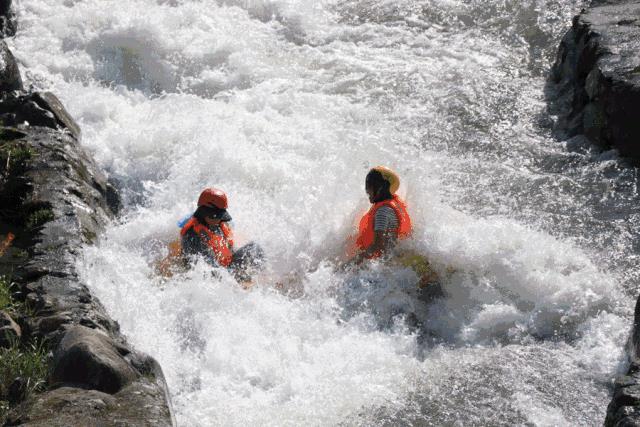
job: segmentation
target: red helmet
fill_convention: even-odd
[[[215,207],[221,209],[227,209],[228,205],[227,198],[226,194],[221,190],[214,188],[205,188],[200,195],[198,201],[198,207],[204,206],[211,207]]]

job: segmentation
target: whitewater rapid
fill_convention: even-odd
[[[86,281],[137,348],[154,356],[164,368],[179,425],[601,425],[608,402],[612,378],[624,364],[623,348],[631,322],[634,284],[638,276],[637,175],[612,153],[596,154],[576,139],[565,145],[550,137],[552,119],[545,111],[545,76],[559,39],[582,4],[578,1],[426,0],[221,1],[173,0],[17,0],[20,29],[11,43],[29,85],[56,93],[83,129],[82,142],[119,187],[125,203],[122,217],[108,228],[96,247],[86,247],[80,267]],[[416,227],[412,247],[427,255],[443,275],[446,296],[430,304],[419,298],[414,276],[407,270],[377,264],[357,275],[336,273],[328,260],[338,255],[357,214],[368,207],[362,183],[369,166],[388,164],[399,172]],[[251,291],[242,290],[228,274],[214,279],[204,264],[164,282],[154,274],[153,264],[179,232],[175,222],[193,210],[199,191],[210,185],[226,190],[239,241],[256,240],[268,253],[268,271]],[[289,282],[298,292],[286,296],[272,285]]]

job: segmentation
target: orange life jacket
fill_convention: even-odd
[[[192,217],[183,227],[181,231],[181,236],[184,236],[191,228],[198,234],[203,241],[213,252],[216,258],[216,260],[220,265],[225,267],[229,266],[233,258],[233,238],[231,228],[224,222],[220,222],[220,229],[223,231],[221,236],[199,222],[196,218]]]
[[[391,230],[398,239],[404,239],[410,236],[412,229],[411,220],[407,211],[406,205],[398,196],[394,195],[392,199],[379,202],[373,204],[367,213],[361,218],[358,229],[358,235],[356,241],[356,245],[359,250],[365,251],[373,245],[375,238],[374,223],[376,211],[383,206],[388,206],[393,209],[398,219],[398,228]],[[379,251],[366,257],[372,259],[382,255]]]

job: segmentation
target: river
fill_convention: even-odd
[[[25,80],[35,88],[56,92],[83,129],[82,143],[119,186],[125,203],[121,218],[109,226],[97,246],[86,247],[80,264],[82,275],[135,346],[155,357],[164,368],[179,426],[236,425],[602,425],[614,375],[624,367],[623,348],[630,329],[638,271],[640,218],[637,171],[611,152],[598,153],[578,139],[565,143],[553,138],[545,99],[547,74],[559,41],[583,3],[576,0],[255,0],[22,0],[15,2],[21,27],[10,44],[20,62]],[[375,264],[359,273],[338,273],[327,260],[337,255],[357,213],[367,208],[363,179],[369,167],[382,163],[398,170],[416,227],[411,247],[427,255],[444,276],[444,297],[428,303],[417,297],[415,277],[404,268]],[[268,254],[268,271],[246,292],[226,273],[214,278],[202,263],[168,281],[159,280],[152,266],[179,232],[176,221],[193,210],[200,190],[211,185],[227,191],[238,241],[256,240]],[[274,282],[297,288],[293,295],[279,291]]]

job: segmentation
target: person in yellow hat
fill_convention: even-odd
[[[365,190],[372,205],[368,212],[360,219],[354,247],[351,251],[351,260],[346,264],[359,265],[365,260],[379,258],[389,253],[399,239],[407,239],[412,233],[412,223],[405,203],[396,194],[400,184],[400,179],[395,172],[384,166],[378,166],[371,169],[365,177]]]

